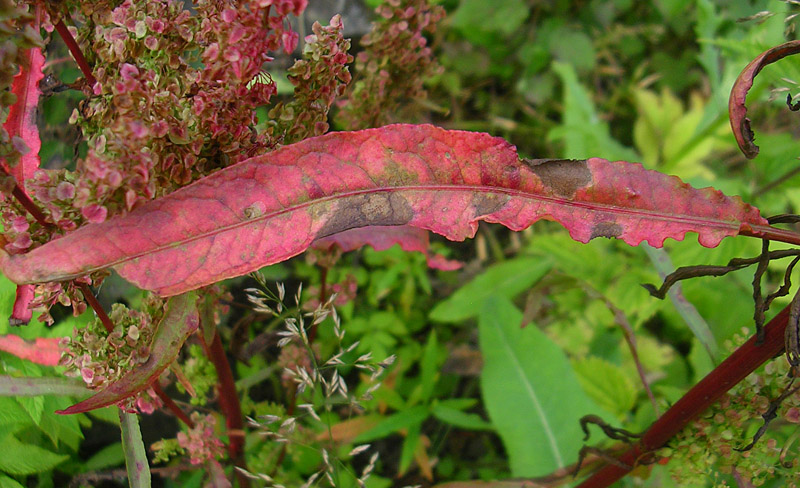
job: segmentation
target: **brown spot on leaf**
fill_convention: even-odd
[[[593,239],[599,237],[612,238],[616,238],[620,236],[623,232],[622,226],[614,222],[601,222],[593,226],[591,234],[590,239]]]
[[[511,196],[495,193],[474,193],[472,200],[472,205],[475,209],[475,216],[483,216],[488,215],[500,210],[509,200]]]
[[[576,191],[581,188],[588,186],[592,181],[592,174],[585,160],[555,159],[523,159],[522,162],[528,166],[540,179],[543,185],[551,189],[559,196],[569,198],[573,197]]]
[[[323,227],[317,236],[319,238],[335,234],[350,229],[368,226],[382,226],[405,225],[413,218],[414,214],[413,210],[405,198],[396,193],[372,193],[374,194],[359,195],[346,198],[337,203],[335,213]]]

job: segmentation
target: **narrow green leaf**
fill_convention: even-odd
[[[442,405],[436,405],[432,411],[433,416],[444,422],[459,428],[471,430],[493,430],[493,425],[486,421],[476,414],[463,412],[454,408],[449,407]]]
[[[130,414],[119,410],[120,423],[122,436],[122,444],[125,457],[126,466],[130,488],[149,488],[151,485],[151,477],[149,467],[138,421],[138,416],[135,414]]]
[[[479,317],[479,340],[484,359],[484,366],[481,376],[481,386],[485,404],[490,417],[502,439],[509,457],[512,474],[520,477],[539,476],[564,467],[575,461],[582,444],[579,420],[584,415],[602,413],[583,392],[563,351],[535,326],[520,328],[521,314],[507,298],[493,297],[486,301]]]
[[[430,332],[430,335],[423,351],[420,367],[421,368],[420,381],[421,392],[419,398],[421,402],[425,402],[431,398],[435,384],[439,376],[438,362],[439,350],[437,338],[435,330]]]
[[[48,471],[52,469],[62,462],[69,458],[69,456],[57,454],[38,446],[22,443],[14,435],[6,435],[0,442],[3,447],[3,454],[0,458],[0,471],[11,474],[18,475],[29,475]]]
[[[548,260],[540,258],[520,257],[491,266],[474,279],[459,289],[447,299],[441,302],[431,311],[430,319],[442,322],[459,322],[478,315],[484,302],[490,295],[498,295],[511,298],[534,285],[550,270],[551,264]]]
[[[421,424],[416,424],[409,427],[402,446],[399,470],[400,475],[404,474],[410,466],[414,458],[414,454],[419,444],[420,438],[420,430]]]
[[[683,294],[681,283],[676,283],[667,293],[671,302],[694,335],[703,346],[714,364],[719,360],[719,348],[711,328],[692,303],[687,300]],[[662,279],[674,271],[674,267],[667,252],[663,249],[657,249],[645,243],[642,247],[657,270]]]
[[[356,444],[367,442],[384,437],[402,429],[421,424],[429,415],[429,410],[427,406],[419,405],[397,413],[387,417],[370,430],[359,435],[352,441]]]

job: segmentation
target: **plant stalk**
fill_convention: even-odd
[[[765,326],[763,344],[757,344],[758,339],[755,335],[739,348],[691,389],[649,428],[643,435],[641,440],[618,458],[619,464],[607,464],[579,485],[578,488],[603,488],[608,487],[628,474],[642,459],[661,447],[732,388],[765,362],[779,354],[785,347],[785,330],[789,322],[790,308],[787,306]]]
[[[59,20],[55,27],[56,30],[62,38],[84,76],[90,87],[93,87],[96,82],[96,80],[92,73],[92,70],[77,43],[62,20]]]
[[[225,418],[229,439],[228,448],[229,456],[236,466],[246,471],[247,467],[243,453],[244,449],[244,429],[241,408],[231,368],[224,350],[219,333],[215,332],[213,342],[207,346],[207,354],[215,367],[218,379],[217,385],[220,407]],[[238,470],[235,471],[238,482],[240,488],[250,487],[250,483],[248,478]]]

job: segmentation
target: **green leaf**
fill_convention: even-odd
[[[130,488],[149,488],[151,485],[151,476],[148,462],[139,426],[138,417],[136,414],[130,414],[119,410],[120,423],[122,438],[122,443]]]
[[[356,444],[368,442],[384,437],[399,430],[409,428],[415,425],[419,425],[427,419],[430,413],[427,406],[419,405],[392,415],[387,417],[370,430],[359,435],[352,441]]]
[[[431,398],[435,384],[439,376],[438,362],[439,354],[439,349],[435,330],[430,333],[428,341],[423,351],[423,355],[420,364],[421,371],[420,378],[420,392],[419,400],[424,403]]]
[[[25,487],[15,480],[9,477],[0,474],[0,488],[23,488]]]
[[[6,435],[0,443],[3,447],[3,454],[0,458],[0,471],[16,475],[29,475],[49,471],[70,457],[69,456],[57,454],[38,446],[21,443],[17,438],[12,435]]]
[[[432,411],[433,416],[445,423],[464,429],[473,430],[493,430],[493,425],[482,419],[479,415],[472,413],[466,413],[451,407],[439,404],[435,406]]]
[[[583,389],[598,406],[620,418],[624,417],[634,406],[637,396],[637,391],[630,377],[618,366],[598,357],[588,357],[581,360],[573,362],[573,368]]]
[[[452,25],[461,31],[466,37],[480,41],[480,37],[475,35],[476,31],[483,32],[496,32],[507,35],[514,33],[524,22],[529,13],[529,9],[523,0],[496,0],[489,2],[482,0],[462,0],[458,8],[452,16]]]
[[[481,387],[487,411],[503,442],[510,460],[512,475],[516,477],[540,476],[566,466],[575,461],[582,444],[579,420],[584,415],[601,413],[581,389],[577,379],[563,351],[535,326],[519,327],[522,316],[509,300],[501,297],[493,297],[485,302],[479,318],[479,340],[484,359],[484,366],[481,376]]]
[[[407,471],[413,461],[415,452],[419,444],[420,438],[420,430],[421,424],[416,424],[409,427],[402,446],[401,455],[398,474],[402,475]]]
[[[89,472],[102,470],[119,466],[125,462],[125,455],[121,443],[115,442],[105,447],[96,453],[83,464],[82,469],[83,472]]]
[[[638,160],[636,152],[629,148],[622,145],[611,137],[608,123],[601,121],[595,111],[593,101],[588,92],[579,82],[574,68],[570,65],[555,61],[552,66],[555,72],[562,79],[564,98],[564,118],[561,125],[551,130],[548,135],[548,140],[561,140],[564,144],[564,151],[561,155],[567,158],[581,159],[589,156],[600,157],[612,160]]]
[[[4,397],[0,397],[0,425],[8,425],[17,426],[34,425],[33,420],[27,412],[14,398]]]
[[[430,313],[430,319],[442,322],[459,322],[471,317],[478,315],[484,302],[492,295],[496,295],[511,298],[534,285],[551,269],[551,263],[546,259],[540,258],[520,257],[491,266],[470,282],[459,289],[451,296],[437,305]]]

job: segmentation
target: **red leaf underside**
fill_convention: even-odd
[[[31,177],[40,164],[39,153],[41,146],[38,128],[36,123],[38,102],[40,94],[39,81],[45,76],[42,71],[45,60],[40,48],[28,48],[25,53],[26,64],[20,68],[20,72],[13,78],[12,91],[17,97],[15,104],[10,107],[9,114],[4,126],[12,139],[18,136],[25,144],[28,150],[22,156],[19,162],[12,168],[5,167],[22,187],[25,180]]]
[[[23,255],[10,256],[0,251],[0,266],[9,278],[18,283],[61,281],[111,266],[135,285],[168,297],[282,261],[304,251],[317,239],[364,226],[410,226],[435,232],[455,241],[474,236],[479,221],[500,223],[517,232],[544,218],[562,223],[576,241],[585,242],[597,237],[618,237],[633,246],[645,241],[659,248],[666,238],[682,239],[687,232],[697,232],[702,246],[714,247],[725,237],[766,224],[756,208],[712,189],[694,189],[675,177],[648,170],[637,164],[592,158],[587,160],[521,160],[511,144],[487,134],[446,130],[426,125],[391,125],[383,128],[318,136],[239,163],[118,218],[86,226]]]

